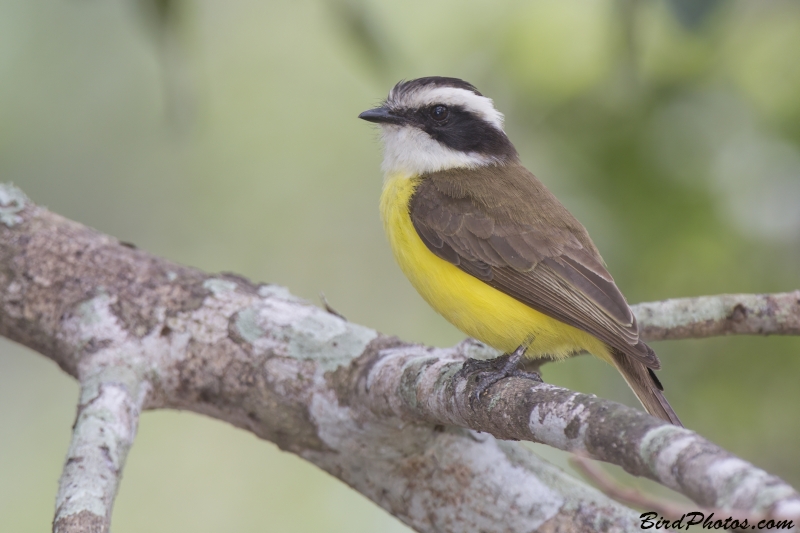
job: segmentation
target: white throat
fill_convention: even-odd
[[[382,138],[384,145],[384,157],[381,169],[387,174],[406,174],[411,177],[453,168],[473,168],[492,165],[500,162],[498,158],[477,153],[462,152],[443,145],[421,130],[412,126],[382,125]]]

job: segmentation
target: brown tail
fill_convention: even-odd
[[[642,363],[616,349],[612,349],[613,362],[648,413],[678,426],[683,426],[676,414],[667,401],[662,392],[663,387],[653,371]]]

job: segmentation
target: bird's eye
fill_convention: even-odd
[[[446,119],[449,115],[449,111],[447,107],[443,105],[436,105],[431,108],[430,112],[430,116],[435,120],[440,122]]]

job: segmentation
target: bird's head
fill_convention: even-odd
[[[474,168],[482,166],[503,164],[517,160],[517,152],[503,130],[503,115],[495,109],[492,100],[482,95],[472,84],[456,78],[438,77],[426,77],[397,83],[381,106],[361,113],[358,118],[381,125],[384,146],[383,170],[388,173],[403,173],[414,176],[455,168]]]

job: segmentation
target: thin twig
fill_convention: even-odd
[[[685,505],[652,496],[634,488],[625,486],[615,480],[597,465],[586,458],[577,454],[573,454],[568,461],[597,486],[603,493],[616,500],[631,506],[648,511],[654,511],[665,517],[672,518],[678,518],[689,512],[698,511],[697,507],[691,508]]]
[[[670,340],[692,338],[702,338],[733,334],[756,335],[800,335],[800,289],[792,292],[769,294],[728,294],[664,300],[633,305],[632,309],[640,324],[640,334],[644,340]]]
[[[320,299],[323,304],[325,310],[329,313],[342,319],[343,320],[347,321],[346,317],[341,314],[333,308],[330,305],[324,293],[320,291],[319,295]]]

